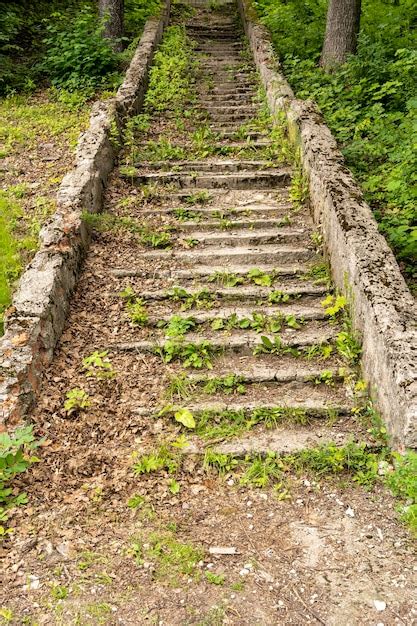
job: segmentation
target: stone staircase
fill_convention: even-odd
[[[243,36],[237,21],[236,9],[228,4],[228,10],[212,11],[200,7],[186,25],[187,34],[195,43],[195,55],[199,65],[198,98],[194,108],[213,134],[215,144],[227,155],[197,160],[138,162],[134,170],[120,177],[134,198],[145,185],[157,195],[135,205],[136,217],[174,223],[175,240],[171,248],[125,254],[124,266],[111,267],[110,271],[119,291],[129,285],[144,302],[150,316],[145,327],[127,332],[121,340],[107,342],[103,347],[130,360],[132,369],[140,359],[152,359],[159,345],[162,355],[166,342],[175,341],[182,345],[208,343],[211,351],[209,367],[183,369],[174,362],[164,363],[161,359],[154,372],[163,388],[170,376],[184,372],[194,391],[186,398],[172,397],[173,404],[190,410],[196,419],[204,412],[211,412],[214,422],[221,412],[243,412],[249,417],[260,410],[275,411],[277,418],[273,428],[266,428],[261,419],[246,435],[216,445],[216,450],[240,454],[250,451],[263,454],[270,450],[284,453],[332,441],[343,444],[350,438],[363,437],[362,429],[352,416],[353,398],[345,379],[349,366],[335,348],[335,341],[342,326],[335,320],[329,320],[321,303],[329,290],[329,283],[314,280],[314,268],[323,263],[313,236],[314,228],[307,206],[295,208],[289,196],[293,171],[290,165],[279,166],[264,157],[264,150],[272,145],[270,129],[250,128],[251,121],[259,114],[262,104],[257,96],[258,84],[253,64],[248,60]],[[157,415],[164,397],[149,402],[140,390],[145,381],[138,379],[137,389],[130,388],[123,398],[134,414],[146,420]],[[208,380],[218,379],[232,375],[245,386],[245,393],[219,391],[208,396],[203,389]],[[191,321],[189,331],[174,340],[166,334],[166,326],[173,317]],[[200,452],[210,444],[188,431],[192,442],[186,452]],[[175,219],[176,212],[187,200],[186,209],[193,219]],[[245,320],[256,318],[263,320],[264,328],[245,327]],[[272,332],[267,324],[270,319],[281,320],[279,331]],[[278,346],[269,352],[258,347],[266,342]],[[256,281],[250,274],[255,270],[267,278]],[[186,297],[191,301],[184,311]],[[182,298],[174,293],[183,290]],[[249,146],[251,159],[245,154]]]

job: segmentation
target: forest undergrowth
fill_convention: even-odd
[[[10,302],[14,286],[23,269],[37,248],[39,231],[46,218],[55,210],[55,192],[64,174],[71,166],[73,151],[80,132],[86,127],[91,103],[98,98],[105,98],[113,94],[122,81],[124,72],[138,43],[146,19],[157,11],[160,5],[159,0],[128,0],[125,4],[125,25],[124,50],[120,53],[114,52],[108,40],[103,37],[103,25],[98,18],[96,1],[74,0],[64,2],[60,0],[32,2],[16,0],[12,2],[0,2],[0,164],[3,174],[0,189],[0,335],[3,331],[3,314]]]
[[[298,2],[294,0],[256,0],[254,4],[262,21],[271,32],[275,49],[281,61],[286,76],[298,97],[316,101],[341,148],[347,164],[360,184],[378,222],[380,229],[393,249],[411,289],[416,293],[417,225],[417,75],[416,71],[417,59],[417,5],[411,0],[365,0],[362,4],[361,26],[357,53],[338,69],[328,74],[318,66],[325,30],[327,1],[323,0]]]

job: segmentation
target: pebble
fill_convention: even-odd
[[[350,507],[348,507],[345,512],[345,515],[349,517],[353,518],[355,517],[355,513],[353,509]]]
[[[379,612],[381,612],[385,610],[386,608],[386,602],[382,600],[375,599],[373,602],[375,609]]]

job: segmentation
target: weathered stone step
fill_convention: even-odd
[[[207,102],[205,108],[211,115],[229,113],[231,112],[237,115],[241,113],[248,113],[254,116],[258,110],[259,112],[259,107],[254,104],[250,103],[246,104],[239,104],[232,106],[230,100],[227,105],[222,105],[215,103],[211,102]]]
[[[314,304],[304,305],[297,302],[291,304],[252,306],[230,306],[215,307],[208,310],[198,310],[192,313],[193,320],[198,324],[203,324],[210,323],[216,319],[228,320],[231,316],[237,316],[238,320],[247,319],[252,319],[254,314],[261,314],[269,318],[274,317],[289,316],[293,316],[298,320],[306,322],[327,319],[324,310],[318,299]],[[160,321],[170,321],[173,312],[152,317],[150,314],[148,325],[153,326],[158,325]],[[188,310],[178,314],[182,317],[186,318],[190,317]],[[286,326],[283,321],[283,328]]]
[[[118,278],[133,277],[152,277],[156,279],[165,278],[170,278],[180,280],[191,280],[209,278],[213,276],[217,272],[232,274],[238,276],[246,276],[253,266],[249,265],[232,265],[228,264],[227,266],[196,266],[191,269],[178,269],[160,270],[156,271],[131,268],[129,269],[111,269],[110,273]],[[300,276],[306,273],[310,269],[308,265],[299,264],[295,265],[277,266],[266,264],[259,264],[255,267],[265,274],[274,274],[274,276],[289,277]]]
[[[260,432],[260,429],[255,429],[248,434],[223,443],[210,446],[213,452],[220,454],[229,454],[237,457],[244,458],[249,455],[265,457],[268,453],[274,453],[279,456],[283,456],[300,452],[307,449],[333,444],[341,447],[347,444],[350,440],[355,439],[353,428],[344,428],[340,425],[333,427],[325,425],[316,425],[314,430],[310,427],[297,426],[297,428],[284,426]],[[208,446],[201,442],[191,441],[189,445],[182,449],[181,453],[186,455],[195,454],[205,455]],[[363,435],[359,438],[363,442]]]
[[[271,214],[277,214],[276,220],[279,221],[287,215],[292,206],[291,202],[283,200],[271,205],[266,204],[237,206],[218,205],[207,207],[193,204],[189,210],[203,218],[207,219],[207,224],[211,223],[209,218],[216,216],[221,216],[221,219],[229,218],[237,224],[244,223],[236,220],[247,219],[251,214],[265,216],[267,220],[272,220]],[[171,214],[175,215],[176,208],[161,207],[157,209],[144,209],[140,211],[140,217],[153,216],[161,214]],[[182,222],[182,226],[187,223],[192,224],[195,228],[198,224],[198,228],[205,226],[205,222],[193,221],[195,222]],[[216,224],[220,218],[216,217]]]
[[[144,252],[141,256],[145,259],[153,260],[164,259],[175,259],[195,264],[201,264],[205,263],[210,265],[215,264],[246,263],[250,262],[255,266],[259,263],[269,263],[280,264],[306,262],[314,259],[316,255],[315,251],[302,247],[297,247],[269,245],[256,245],[251,246],[237,246],[233,248],[220,248],[211,247],[198,250],[165,250],[150,252]]]
[[[253,86],[236,85],[235,87],[228,83],[226,84],[218,84],[213,87],[209,92],[215,95],[217,94],[222,95],[222,94],[227,95],[240,94],[247,95],[251,97],[255,95]]]
[[[325,366],[320,367],[313,362],[306,365],[297,361],[283,367],[279,363],[274,367],[260,363],[260,359],[253,356],[251,360],[247,358],[241,363],[234,360],[229,370],[216,368],[205,374],[191,372],[187,373],[187,379],[197,385],[202,385],[211,380],[215,380],[222,376],[233,374],[238,377],[240,381],[246,385],[275,382],[280,384],[285,383],[298,383],[314,385],[316,380],[319,380],[324,371],[332,375],[332,381],[339,383],[344,380],[340,375],[340,368],[335,366]]]
[[[214,351],[222,354],[231,352],[242,355],[252,355],[254,348],[261,344],[261,335],[269,337],[274,342],[274,335],[270,333],[257,333],[253,331],[245,332],[233,331],[226,336],[213,331],[212,335],[201,333],[189,333],[184,336],[184,342],[198,344],[204,341],[208,341]],[[282,348],[304,349],[314,345],[331,343],[337,334],[335,327],[327,326],[315,329],[305,327],[291,334],[287,332],[281,333],[281,344]],[[104,347],[112,351],[129,352],[133,351],[140,352],[155,352],[156,347],[162,347],[166,340],[163,338],[150,341],[146,340],[126,342],[115,342]]]
[[[173,183],[183,188],[213,189],[217,188],[240,189],[257,189],[272,188],[289,184],[291,179],[290,173],[290,169],[278,169],[270,168],[270,170],[253,172],[251,171],[243,171],[235,173],[199,174],[191,171],[187,172],[161,172],[144,174],[139,172],[132,176],[123,175],[121,176],[139,185],[153,183],[158,183],[162,185]]]
[[[187,237],[196,240],[202,245],[209,245],[237,247],[253,245],[274,244],[299,244],[303,242],[307,245],[310,243],[310,239],[307,235],[306,229],[286,229],[270,228],[272,229],[232,230],[232,229],[224,231],[219,230],[210,232],[197,230],[193,231],[187,233]]]
[[[250,122],[254,118],[255,114],[254,110],[245,112],[241,111],[236,111],[231,106],[229,112],[222,113],[207,111],[211,123],[221,124],[230,123],[235,123],[246,124]]]
[[[199,400],[193,397],[193,403],[185,402],[183,408],[187,408],[196,418],[205,412],[221,413],[226,411],[243,412],[249,417],[256,410],[263,409],[268,410],[280,408],[297,410],[305,412],[305,418],[325,419],[331,414],[335,417],[350,415],[352,405],[343,398],[343,393],[335,394],[333,403],[329,403],[329,399],[323,391],[318,388],[300,386],[299,398],[294,397],[294,387],[285,390],[285,384],[276,386],[275,390],[272,386],[268,386],[268,400],[263,403],[246,401],[244,396],[238,399],[230,398],[228,402],[223,401],[210,402],[203,398]],[[136,407],[132,412],[137,415],[146,416],[157,416],[160,410],[159,406],[152,407]],[[310,395],[306,398],[302,397],[303,392]]]
[[[221,138],[225,140],[235,139],[235,140],[239,138],[239,132],[240,126],[238,125],[232,126],[228,125],[224,127],[212,124],[209,128]],[[266,133],[258,131],[245,131],[244,138],[250,141],[254,141],[263,140],[267,137]]]
[[[289,229],[289,227],[282,223],[282,219],[276,218],[271,218],[269,219],[255,219],[227,220],[227,226],[224,225],[224,221],[220,220],[211,220],[203,221],[198,223],[198,229],[201,231],[213,230],[219,228],[227,231],[231,236],[236,230],[249,229],[249,232],[257,232],[258,229],[263,229],[282,228]],[[180,227],[182,230],[191,231],[195,230],[197,225],[195,221],[190,221],[186,222],[181,222]],[[302,233],[307,233],[306,229],[302,229]],[[298,233],[300,229],[296,232]]]
[[[256,172],[261,169],[266,169],[272,166],[269,161],[261,160],[232,160],[226,159],[207,159],[203,161],[199,160],[175,161],[175,174],[183,170],[191,172],[216,172],[220,171],[223,173],[229,172],[252,171]],[[140,162],[134,165],[139,169],[165,170],[173,167],[173,161],[157,161],[155,162]]]
[[[195,284],[186,290],[191,294],[195,294],[205,289],[216,299],[227,301],[248,301],[263,302],[267,301],[270,294],[275,291],[279,291],[287,295],[292,299],[299,299],[299,302],[314,299],[327,293],[327,288],[323,285],[315,285],[306,281],[298,281],[296,286],[277,283],[272,287],[242,286],[229,288],[227,287],[216,286],[211,283],[203,283]],[[154,300],[159,301],[169,299],[169,294],[174,285],[169,289],[158,289],[151,291],[141,291],[140,296],[145,300]]]
[[[206,93],[201,93],[198,101],[199,105],[203,107],[207,110],[211,107],[221,105],[226,106],[256,106],[257,103],[253,103],[253,98],[250,94],[244,93],[235,93],[231,92],[230,94],[210,94],[210,98]]]

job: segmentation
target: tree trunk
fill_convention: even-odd
[[[320,65],[326,69],[331,69],[345,62],[349,54],[353,54],[356,52],[357,38],[359,31],[361,7],[361,0],[329,0],[327,18],[325,39],[320,60]]]
[[[112,45],[115,50],[119,52],[122,50],[122,43],[120,40],[123,34],[124,1],[125,0],[99,0],[99,16],[105,19],[105,25],[104,36],[112,41]]]

